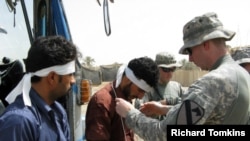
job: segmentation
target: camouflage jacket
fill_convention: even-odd
[[[150,92],[145,94],[143,98],[141,99],[136,99],[135,102],[135,106],[138,110],[140,108],[141,104],[142,104],[149,101],[157,101],[166,100],[168,104],[169,105],[173,105],[177,104],[181,102],[181,98],[184,92],[184,90],[181,85],[181,84],[175,81],[169,81],[168,83],[163,85],[158,83],[156,87]],[[159,116],[155,117],[158,119],[162,119],[165,118],[165,114],[164,116]]]
[[[196,81],[185,91],[185,95],[187,95],[184,100],[190,100],[195,102],[204,109],[204,113],[200,120],[195,123],[198,124],[247,124],[248,118],[249,104],[250,82],[249,75],[246,70],[241,67],[232,59],[230,55],[226,55],[218,60],[211,71]],[[147,117],[142,114],[136,109],[130,110],[126,117],[126,122],[127,126],[133,130],[141,137],[146,140],[153,141],[163,141],[167,140],[167,125],[173,124],[177,124],[178,113],[181,106],[181,104],[177,104],[171,108],[167,114],[165,119],[161,121]]]

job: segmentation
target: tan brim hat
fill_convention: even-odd
[[[183,31],[184,36],[183,37],[184,45],[180,48],[179,53],[182,54],[187,54],[189,53],[185,50],[188,48],[193,47],[202,43],[209,40],[219,38],[223,38],[227,41],[231,40],[234,37],[235,33],[235,32],[225,29],[224,29],[223,25],[219,20],[217,17],[216,13],[212,13],[207,13],[201,16],[196,17],[189,22],[184,26]]]
[[[234,60],[239,64],[248,63],[250,63],[250,46],[244,46],[246,47],[233,48],[231,51],[231,55]]]
[[[201,36],[201,38],[196,38],[192,40],[190,40],[184,43],[184,44],[179,51],[180,54],[187,54],[189,53],[185,50],[188,48],[193,47],[197,45],[201,44],[206,41],[213,39],[219,38],[223,38],[227,40],[225,41],[230,41],[234,36],[235,34],[236,33],[225,29],[218,29],[212,32],[207,34],[205,33],[203,33],[207,35]]]
[[[177,67],[181,67],[183,65],[179,63],[174,63],[172,64],[159,64],[158,67],[170,68]]]

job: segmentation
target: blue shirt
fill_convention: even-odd
[[[0,117],[0,141],[70,141],[70,130],[68,122],[67,115],[64,109],[59,102],[54,102],[51,106],[47,105],[35,91],[35,90],[31,88],[30,95],[32,106],[25,106],[21,95],[19,95],[13,103],[8,106],[4,112]],[[57,120],[58,124],[54,121]]]

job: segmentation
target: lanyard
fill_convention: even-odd
[[[123,129],[125,141],[127,140],[126,137],[125,128],[124,127],[124,123],[122,118],[121,116],[122,129]],[[115,96],[116,99],[117,97],[117,95],[115,90],[113,86],[113,83],[111,83],[111,86]]]

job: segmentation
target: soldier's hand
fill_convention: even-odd
[[[140,107],[140,111],[146,115],[146,116],[150,116],[163,115],[167,113],[164,113],[163,109],[165,105],[163,105],[159,102],[153,101],[149,101],[151,102],[147,102],[141,105],[143,106]]]
[[[132,104],[125,100],[121,98],[117,98],[115,99],[116,101],[116,112],[122,117],[126,117],[127,113],[132,109],[134,109],[134,106]]]

